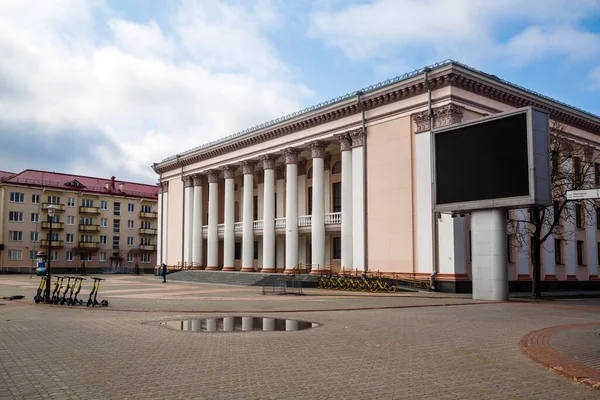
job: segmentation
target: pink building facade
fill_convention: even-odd
[[[430,112],[436,128],[530,105],[549,110],[551,120],[562,122],[572,135],[595,146],[599,144],[600,118],[455,62],[444,62],[425,70],[415,72],[168,158],[153,166],[159,177],[158,264],[165,263],[171,267],[231,271],[289,272],[307,266],[314,275],[328,270],[379,271],[382,275],[434,280],[437,289],[453,291],[469,291],[471,279],[469,217],[465,216],[437,215],[432,212]],[[553,243],[544,248],[542,277],[545,281],[588,284],[597,282],[599,238],[595,221],[578,235],[584,238],[584,250],[575,241],[564,243],[563,262],[558,264]],[[514,287],[532,280],[530,256],[516,249],[506,249],[509,253],[509,278]],[[586,265],[579,265],[578,252],[585,251]]]

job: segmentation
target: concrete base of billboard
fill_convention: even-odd
[[[509,295],[508,284],[507,243],[506,213],[504,209],[473,210],[470,214],[472,241],[472,282],[473,286],[472,299],[484,300],[507,301]]]

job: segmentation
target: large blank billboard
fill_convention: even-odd
[[[434,210],[438,212],[451,212],[490,208],[517,208],[536,205],[547,206],[552,204],[550,185],[549,156],[549,116],[545,111],[529,107],[474,120],[466,123],[433,130],[433,134]]]

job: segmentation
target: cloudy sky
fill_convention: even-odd
[[[0,0],[0,170],[42,169],[154,183],[156,179],[150,165],[169,156],[260,123],[449,57],[599,115],[600,111],[600,0],[313,0],[239,0],[223,1],[201,0]]]

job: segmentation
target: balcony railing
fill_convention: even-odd
[[[64,241],[62,240],[52,240],[51,243],[51,247],[54,248],[62,248],[64,245]],[[48,240],[43,239],[42,241],[41,239],[41,247],[44,248],[48,248],[49,244],[50,241]]]
[[[298,226],[301,227],[311,226],[312,218],[312,216],[311,215],[307,215],[305,216],[299,216],[298,219]]]
[[[151,228],[140,228],[139,231],[140,235],[157,235],[157,229]]]
[[[243,222],[235,222],[234,225],[234,232],[242,232],[243,230]]]
[[[140,250],[145,251],[156,251],[156,245],[152,244],[152,245],[147,244],[149,245],[141,245],[139,246]]]
[[[100,231],[100,227],[99,225],[85,224],[79,224],[79,231],[86,232],[98,232]]]
[[[100,242],[80,242],[82,241],[78,242],[78,247],[85,248],[95,249],[99,249],[100,247]]]
[[[341,224],[341,212],[336,212],[334,213],[329,213],[325,214],[325,225],[330,225]]]
[[[158,217],[158,212],[147,212],[141,211],[140,214],[140,218],[153,219],[157,219]]]
[[[276,229],[281,228],[285,228],[286,226],[286,218],[284,217],[282,218],[276,218],[275,221],[275,227]]]
[[[256,220],[254,221],[253,222],[253,230],[262,230],[264,229],[264,225],[263,220]]]
[[[225,227],[225,225],[223,224],[218,224],[217,228],[217,232],[220,233],[224,233]]]
[[[79,209],[79,213],[86,214],[98,214],[100,213],[100,209],[97,207],[90,207],[80,206]]]
[[[57,212],[61,212],[65,210],[65,204],[58,204],[46,203],[42,203],[42,210],[47,211],[50,205],[52,205],[55,207],[55,211]]]
[[[52,230],[63,230],[64,228],[64,223],[60,222],[56,222],[42,221],[41,226],[42,229],[50,229],[51,226],[52,228]]]
[[[328,213],[324,215],[324,221],[325,225],[340,225],[342,217],[341,212],[336,212],[334,213]],[[298,216],[298,227],[308,227],[312,226],[312,215]],[[286,220],[285,216],[280,218],[275,218],[275,229],[285,229],[286,225]],[[253,231],[259,231],[264,229],[264,220],[255,220],[253,223]],[[243,222],[234,222],[234,232],[243,232]],[[224,233],[224,224],[219,224],[217,227],[218,233]],[[202,228],[202,235],[208,235],[208,225],[204,225]]]

